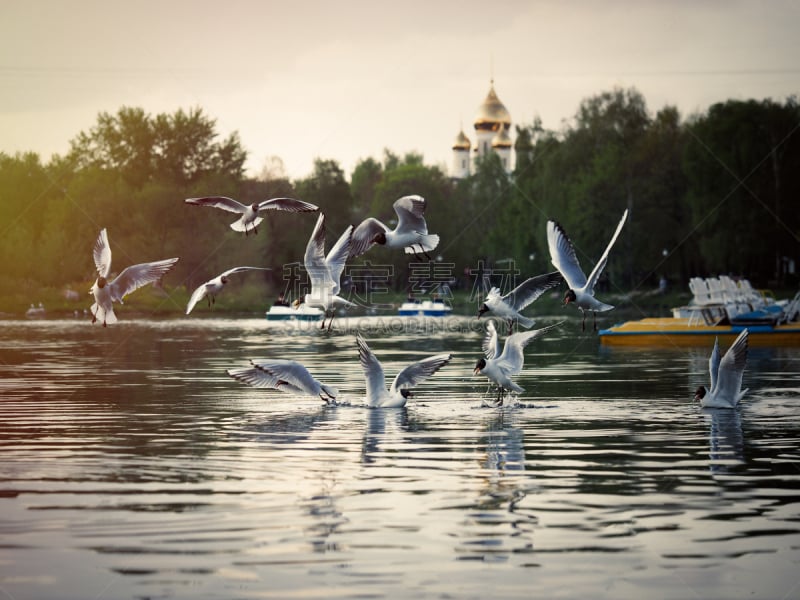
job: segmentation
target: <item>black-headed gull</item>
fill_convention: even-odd
[[[128,294],[145,285],[156,281],[165,275],[179,259],[173,258],[153,262],[143,263],[127,267],[112,281],[107,281],[111,268],[111,251],[105,227],[100,232],[93,249],[93,257],[99,276],[89,292],[94,296],[95,301],[91,307],[92,324],[101,319],[104,326],[118,322],[113,309],[113,302],[123,303],[122,299]]]
[[[258,216],[260,211],[271,210],[278,210],[290,212],[314,212],[320,209],[317,205],[291,198],[274,198],[246,205],[239,202],[229,197],[221,196],[210,196],[186,199],[184,203],[196,205],[216,207],[229,212],[240,214],[241,218],[229,225],[234,231],[248,233],[249,229],[257,234],[257,227],[264,218]]]
[[[233,378],[254,387],[274,389],[291,394],[301,394],[318,397],[328,404],[335,403],[339,391],[334,387],[325,385],[314,378],[303,364],[295,361],[278,359],[251,361],[252,367],[248,368],[229,369],[225,372]]]
[[[192,294],[186,308],[186,315],[190,314],[196,303],[200,301],[203,297],[207,298],[209,308],[215,302],[215,298],[222,290],[229,280],[229,276],[238,273],[249,270],[271,270],[268,268],[264,268],[245,266],[240,266],[228,270],[197,287]]]
[[[530,342],[562,324],[562,322],[535,330],[515,333],[507,337],[501,353],[500,350],[499,337],[492,321],[489,322],[482,346],[486,357],[478,360],[473,371],[474,375],[482,374],[498,386],[498,397],[495,405],[502,406],[505,391],[512,391],[521,394],[524,390],[511,379],[520,373],[524,365],[524,357],[523,350]]]
[[[513,324],[517,322],[525,328],[530,328],[536,323],[533,319],[519,314],[522,310],[542,295],[546,291],[560,284],[562,278],[558,270],[550,273],[529,278],[503,297],[498,287],[492,287],[478,311],[479,318],[485,313],[489,311],[508,322],[508,335],[512,333]]]
[[[594,289],[599,277],[607,262],[609,253],[621,231],[626,220],[628,213],[626,209],[605,251],[595,266],[588,278],[581,269],[574,246],[560,224],[552,220],[547,221],[547,234],[549,250],[553,264],[561,273],[566,281],[569,288],[564,297],[564,305],[571,303],[575,304],[583,313],[582,330],[585,330],[586,311],[592,311],[594,319],[594,329],[597,330],[596,319],[596,313],[611,310],[614,306],[601,302],[594,297]]]
[[[355,307],[355,304],[339,296],[341,275],[350,251],[353,226],[349,226],[331,249],[326,257],[325,252],[325,213],[320,213],[317,222],[307,245],[304,258],[304,265],[308,274],[311,286],[311,292],[302,297],[295,300],[293,305],[296,309],[303,303],[321,308],[325,313],[322,320],[321,328],[325,328],[325,319],[330,312],[329,330],[334,317],[334,311],[337,306]]]
[[[389,248],[404,248],[407,254],[413,254],[418,258],[419,253],[424,254],[430,259],[427,253],[436,248],[439,242],[439,236],[435,234],[428,234],[427,226],[424,216],[426,202],[423,197],[416,195],[408,195],[400,198],[394,202],[393,207],[398,219],[396,227],[392,230],[380,221],[371,217],[366,219],[355,229],[349,257],[354,258],[363,254],[375,244],[383,245]]]
[[[397,375],[388,390],[382,365],[359,333],[357,339],[360,362],[364,372],[366,383],[366,394],[367,406],[375,408],[396,408],[405,406],[408,398],[412,396],[411,389],[435,373],[441,368],[450,362],[452,355],[446,353],[434,355],[409,365],[402,369]]]
[[[702,406],[708,408],[735,408],[748,390],[741,390],[744,369],[745,369],[748,350],[748,329],[743,329],[721,360],[717,337],[709,362],[710,384],[708,391],[703,385],[698,387],[695,393],[695,400],[699,400]]]

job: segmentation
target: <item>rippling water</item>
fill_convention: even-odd
[[[471,375],[482,337],[477,320],[335,320],[333,333],[251,320],[123,321],[107,329],[71,321],[0,322],[0,599],[165,598],[800,598],[800,348],[752,348],[744,381],[751,391],[738,411],[702,410],[690,400],[695,386],[706,382],[709,348],[603,349],[594,335],[580,335],[575,321],[526,348],[526,367],[518,382],[527,390],[511,407],[482,408],[488,383]],[[444,350],[454,353],[453,362],[421,386],[406,409],[364,409],[364,385],[353,334],[359,328],[392,377],[404,363]],[[254,359],[280,356],[300,360],[321,380],[340,388],[346,404],[328,408],[316,400],[246,387],[223,372]]]

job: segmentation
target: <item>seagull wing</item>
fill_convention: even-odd
[[[211,196],[209,197],[190,198],[185,200],[185,203],[195,205],[216,207],[229,212],[241,214],[245,212],[247,206],[231,198],[222,196]]]
[[[589,290],[593,291],[599,277],[607,262],[608,256],[624,225],[629,211],[626,209],[623,214],[614,234],[611,239],[605,251],[590,274],[587,281],[587,286]]]
[[[586,283],[586,277],[581,268],[573,245],[563,228],[557,221],[549,220],[547,223],[547,233],[548,245],[552,263],[561,273],[570,289],[582,289]]]
[[[238,266],[240,267],[235,267],[225,271],[218,276],[219,278],[226,277],[230,275],[238,273],[249,270],[271,270],[271,268],[266,268],[247,266]]]
[[[444,366],[449,363],[452,358],[451,354],[444,353],[428,357],[420,361],[410,364],[400,371],[394,380],[390,389],[390,394],[399,390],[412,388],[431,376]]]
[[[426,205],[425,199],[417,195],[411,195],[402,197],[395,201],[393,206],[398,218],[398,223],[396,229],[398,233],[415,232],[423,234],[427,234],[427,225],[424,216]]]
[[[329,252],[325,260],[329,275],[333,283],[332,293],[335,295],[339,293],[341,275],[349,255],[353,230],[353,226],[349,225]]]
[[[207,290],[206,285],[210,282],[206,282],[197,287],[193,292],[187,305],[185,314],[188,315],[192,311],[195,306],[206,294]]]
[[[102,277],[107,278],[111,267],[111,251],[107,236],[107,232],[104,227],[100,232],[93,249],[93,256],[98,274]]]
[[[542,336],[551,330],[561,325],[563,321],[556,324],[534,330],[512,334],[506,340],[503,352],[499,357],[498,361],[509,374],[514,375],[520,372],[524,364],[524,360],[523,349],[532,341]]]
[[[741,390],[742,382],[748,351],[748,330],[744,329],[739,335],[720,361],[717,379],[716,395],[730,399],[734,405],[738,402]]]
[[[709,359],[709,367],[710,383],[708,393],[711,394],[716,388],[721,358],[719,349],[718,338],[715,338],[715,343]]]
[[[382,365],[360,334],[356,336],[360,362],[365,375],[366,387],[367,404],[371,406],[376,405],[382,395],[386,394],[386,388],[385,377]]]
[[[282,388],[279,387],[280,379],[274,375],[256,367],[229,369],[226,372],[229,376],[237,380],[257,388],[279,389],[286,389],[286,386]],[[297,388],[288,391],[296,391],[302,393],[302,389]]]
[[[316,289],[320,291],[333,285],[325,259],[324,247],[325,243],[325,217],[324,213],[320,213],[314,229],[307,245],[304,257],[304,265],[308,273],[311,284],[312,290]]]
[[[482,348],[487,359],[492,359],[500,356],[501,352],[499,337],[495,326],[493,320],[488,320],[486,333],[482,343]]]
[[[251,361],[254,367],[260,370],[270,376],[277,378],[276,390],[277,389],[299,393],[303,393],[314,396],[319,395],[320,391],[320,384],[309,372],[306,367],[299,362],[288,360],[272,359],[274,360]]]
[[[560,284],[562,280],[562,277],[558,270],[550,273],[530,278],[525,281],[503,297],[503,300],[517,311],[520,311],[537,299],[546,291]]]
[[[375,218],[370,217],[364,220],[353,232],[350,254],[351,259],[357,257],[363,254],[375,244],[374,239],[377,234],[390,231],[388,227]]]
[[[128,294],[145,285],[156,281],[165,275],[174,265],[180,259],[176,258],[172,258],[164,260],[139,264],[127,267],[109,284],[110,292],[112,299],[120,301]]]
[[[314,212],[320,209],[318,206],[301,200],[281,197],[261,201],[258,205],[258,210],[278,210],[290,212]]]

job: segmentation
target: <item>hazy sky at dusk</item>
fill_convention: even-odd
[[[772,98],[780,102],[800,91],[800,3],[795,1],[580,1],[370,1],[313,2],[146,0],[135,2],[72,0],[4,0],[0,5],[0,152],[35,151],[47,162],[52,153],[66,153],[71,138],[94,125],[99,111],[115,112],[122,106],[141,107],[153,114],[200,106],[216,123],[222,137],[236,130],[249,154],[248,170],[256,174],[270,155],[281,157],[291,178],[309,175],[315,157],[336,159],[349,175],[359,158],[381,157],[385,147],[399,154],[420,151],[428,164],[450,165],[451,144],[462,125],[472,139],[472,121],[494,75],[495,88],[516,124],[530,124],[538,114],[546,128],[556,129],[573,117],[582,99],[617,86],[638,88],[653,114],[666,104],[677,105],[684,117],[724,99]]]

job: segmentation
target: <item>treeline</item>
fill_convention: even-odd
[[[630,209],[630,218],[606,268],[608,283],[621,290],[653,286],[662,275],[683,288],[690,276],[724,273],[747,276],[756,285],[795,285],[800,246],[800,109],[794,96],[784,102],[727,100],[683,121],[676,108],[666,107],[652,116],[636,89],[617,89],[583,100],[572,122],[558,131],[544,130],[539,122],[516,128],[516,170],[509,177],[494,156],[480,162],[471,177],[457,181],[413,152],[402,157],[387,150],[382,157],[362,159],[348,178],[335,160],[316,159],[311,175],[293,182],[278,172],[247,178],[243,168],[247,155],[236,134],[219,140],[215,121],[198,109],[153,116],[138,108],[122,108],[115,114],[102,113],[94,127],[75,136],[67,156],[55,156],[46,165],[37,154],[0,155],[0,294],[70,286],[81,291],[95,276],[90,250],[101,227],[108,228],[116,266],[174,256],[182,258],[166,283],[190,288],[237,264],[273,267],[264,276],[275,294],[283,288],[292,263],[301,262],[314,217],[284,213],[268,214],[257,235],[245,237],[227,228],[234,217],[220,211],[184,205],[185,197],[225,194],[246,203],[277,196],[292,196],[320,205],[327,215],[329,246],[347,225],[372,215],[391,225],[393,200],[411,193],[427,198],[429,230],[442,236],[433,264],[421,266],[401,254],[376,248],[356,261],[358,274],[390,275],[390,286],[399,291],[424,278],[468,287],[480,265],[498,271],[514,266],[523,277],[551,270],[545,234],[546,219],[557,218],[573,238],[587,272],[602,251],[623,210]]]

